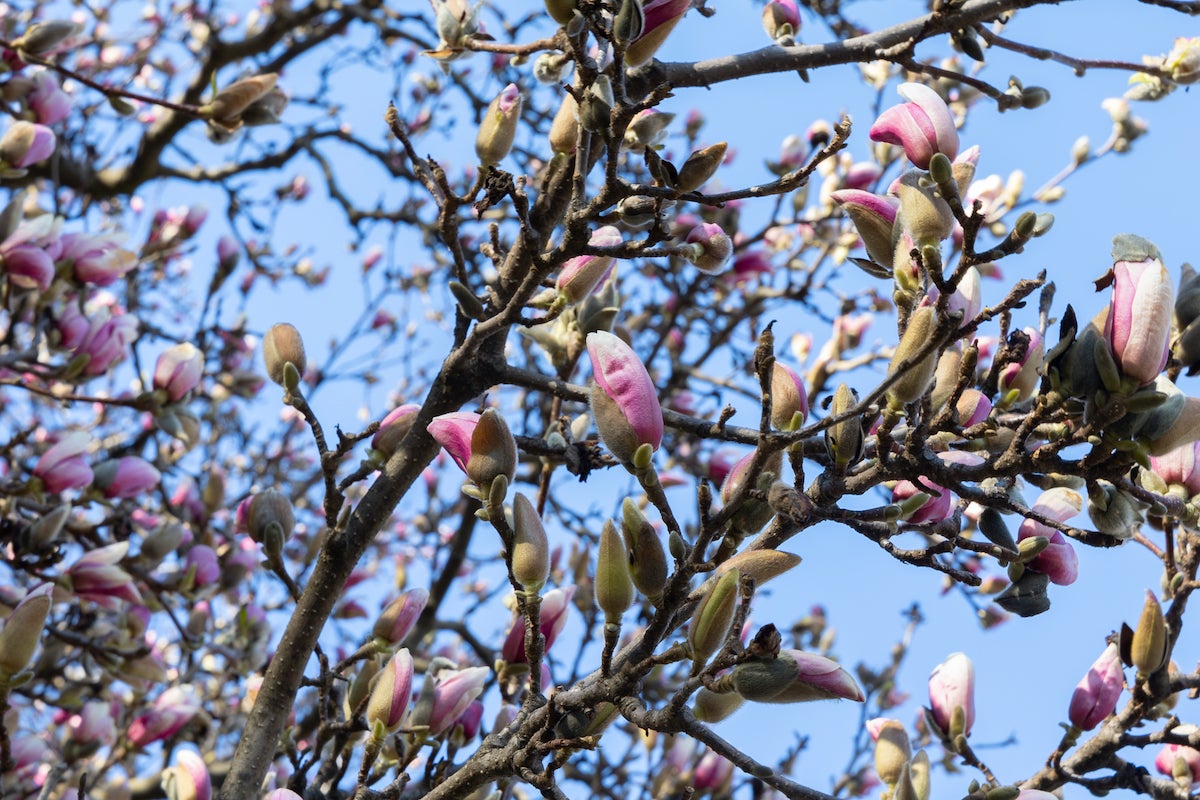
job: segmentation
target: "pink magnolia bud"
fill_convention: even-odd
[[[52,125],[65,119],[71,111],[71,99],[60,87],[53,73],[46,69],[33,75],[33,89],[25,98],[38,123],[45,125]]]
[[[1186,783],[1190,786],[1200,781],[1200,750],[1188,746],[1175,744],[1166,744],[1155,759],[1155,767],[1161,773],[1176,778],[1182,783]],[[1196,732],[1196,725],[1180,725],[1175,728],[1173,732],[1184,735],[1189,735]]]
[[[1127,234],[1114,238],[1113,295],[1106,325],[1106,333],[1113,355],[1124,374],[1142,385],[1152,382],[1167,364],[1174,300],[1174,288],[1157,248],[1145,239]]]
[[[106,607],[113,607],[118,599],[138,604],[142,604],[142,598],[130,575],[117,564],[126,556],[129,545],[127,540],[89,551],[72,565],[66,572],[73,593],[81,598],[90,600]]]
[[[693,772],[691,784],[697,793],[708,793],[712,795],[718,795],[729,786],[732,780],[734,764],[713,750],[707,750],[698,762]]]
[[[136,456],[126,456],[115,460],[104,461],[94,468],[94,486],[110,499],[122,499],[133,498],[143,494],[158,486],[162,475],[153,465]]]
[[[137,256],[131,251],[118,247],[124,236],[113,234],[100,234],[92,235],[76,233],[62,235],[63,250],[59,260],[72,266],[76,278],[80,282],[102,287],[111,285],[137,266]]]
[[[149,744],[174,736],[200,712],[200,706],[196,704],[194,698],[183,687],[172,687],[161,694],[150,710],[138,715],[130,724],[127,735],[131,743],[136,747],[144,747]]]
[[[189,750],[180,750],[176,757],[176,766],[164,770],[162,784],[168,800],[212,800],[212,788],[210,776],[203,758],[196,752]]]
[[[268,376],[273,382],[281,386],[285,386],[285,376],[287,372],[287,364],[292,364],[299,375],[303,375],[307,366],[306,354],[302,338],[296,327],[288,323],[277,323],[267,330],[262,341],[263,357]]]
[[[136,339],[139,323],[134,315],[122,312],[113,315],[106,311],[93,317],[89,322],[89,329],[74,352],[76,356],[87,356],[87,363],[83,370],[84,375],[93,376],[102,374],[114,365],[127,357],[129,345]]]
[[[903,83],[898,88],[899,94],[909,102],[886,109],[870,128],[869,137],[872,141],[883,142],[903,147],[906,157],[919,169],[927,169],[933,154],[941,152],[953,161],[958,152],[959,140],[953,116],[945,102],[932,88],[919,83]]]
[[[153,379],[153,388],[165,392],[170,402],[178,402],[198,385],[203,374],[204,360],[202,352],[188,341],[174,346],[163,352],[157,359]]]
[[[1035,328],[1027,327],[1022,330],[1029,339],[1024,358],[1006,364],[1002,369],[998,381],[998,385],[1002,393],[1014,392],[1018,400],[1024,400],[1031,396],[1037,386],[1039,378],[1038,372],[1042,365],[1044,354],[1044,339]]]
[[[974,697],[974,685],[975,681],[973,663],[965,654],[959,652],[951,655],[932,671],[929,681],[930,709],[934,720],[940,729],[951,736],[970,734],[975,716]],[[956,730],[955,715],[961,715],[961,730]]]
[[[0,262],[9,282],[18,289],[36,289],[44,293],[49,289],[55,276],[55,267],[53,258],[42,248],[31,243],[11,244],[7,242],[0,249]]]
[[[13,169],[23,169],[45,160],[53,154],[57,143],[56,136],[52,130],[44,125],[25,121],[13,122],[0,140],[0,160]]]
[[[206,545],[194,545],[188,551],[185,557],[184,566],[185,572],[193,572],[193,584],[198,587],[208,586],[217,583],[221,576],[221,570],[219,560],[216,552],[213,548]]]
[[[539,618],[539,629],[545,641],[544,645],[547,653],[556,640],[567,622],[576,589],[574,585],[552,590],[543,595]],[[501,658],[508,663],[526,663],[525,650],[525,626],[524,617],[517,615],[510,626],[501,650]]]
[[[301,796],[294,792],[288,789],[281,788],[271,792],[266,796],[265,800],[304,800]]]
[[[237,264],[240,257],[240,249],[236,240],[232,236],[226,235],[222,235],[218,240],[216,247],[216,252],[218,263],[218,271],[225,274],[233,270]]]
[[[650,0],[643,5],[644,23],[641,35],[630,44],[625,55],[625,62],[632,67],[639,66],[649,61],[691,5],[691,0]]]
[[[1151,457],[1151,469],[1168,485],[1184,486],[1190,496],[1200,493],[1200,440],[1176,448],[1161,456]]]
[[[591,293],[594,288],[605,280],[611,272],[614,259],[610,256],[596,256],[585,255],[572,258],[565,263],[556,281],[556,287],[561,295],[570,303],[578,303]],[[592,233],[589,239],[589,245],[596,247],[616,247],[622,243],[621,231],[613,226],[603,226]]]
[[[644,443],[656,450],[661,443],[663,432],[663,417],[655,386],[644,365],[631,348],[617,336],[605,331],[596,331],[587,335],[587,348],[592,362],[594,381],[591,392],[591,408],[602,440],[615,457],[626,465],[630,464],[635,451]]]
[[[738,694],[750,701],[768,703],[791,703],[833,699],[846,699],[862,703],[864,695],[852,676],[836,662],[820,655],[792,649],[784,649],[773,659],[749,661],[735,667],[732,676],[733,687]]]
[[[1118,646],[1113,643],[1108,645],[1077,686],[1070,701],[1069,718],[1073,725],[1083,730],[1092,730],[1114,711],[1124,685],[1123,667]]]
[[[79,712],[70,716],[67,721],[69,741],[82,745],[97,746],[109,746],[116,742],[116,721],[119,715],[120,709],[116,701],[111,703],[99,700],[91,700],[84,703]]]
[[[491,103],[482,118],[476,141],[476,152],[483,165],[496,165],[507,156],[513,145],[522,107],[522,96],[518,87],[510,82]]]
[[[894,259],[893,229],[899,208],[899,199],[892,197],[887,197],[856,189],[843,189],[832,192],[830,196],[849,216],[872,261],[886,267],[891,267]]]
[[[432,709],[427,724],[429,728],[429,735],[435,737],[449,730],[467,708],[481,693],[490,671],[487,667],[472,667],[454,671],[441,673],[436,679]]]
[[[52,602],[53,584],[44,583],[30,591],[16,606],[4,621],[0,633],[0,679],[5,681],[25,669],[32,657],[42,633]]]
[[[943,487],[926,480],[924,486],[919,486],[908,480],[901,480],[893,489],[891,502],[905,509],[901,519],[915,525],[941,522],[952,517],[954,508],[954,498],[950,491]]]
[[[399,644],[409,633],[427,604],[429,595],[428,590],[417,588],[404,593],[398,598],[391,602],[376,621],[372,631],[373,635],[392,645]]]
[[[84,457],[93,440],[88,434],[81,431],[72,431],[63,435],[58,442],[43,454],[33,469],[33,475],[40,479],[46,492],[57,493],[65,490],[81,488],[90,484],[93,478],[93,472]]]
[[[801,28],[801,20],[798,7],[795,0],[770,0],[762,13],[762,23],[764,30],[771,39],[782,44],[798,33]]]
[[[993,407],[991,402],[981,391],[974,389],[966,389],[962,393],[956,406],[959,423],[963,428],[968,428],[985,420],[989,417]]]
[[[515,473],[517,461],[516,443],[503,417],[494,409],[488,409],[482,414],[467,412],[453,412],[435,417],[428,425],[429,434],[442,445],[471,481],[486,490],[498,476],[502,475],[511,481]]]
[[[380,423],[380,427],[373,437],[371,443],[371,448],[376,450],[386,457],[393,455],[401,442],[410,430],[421,408],[419,404],[404,404],[394,409],[386,415]]]
[[[366,713],[368,723],[373,726],[377,724],[387,731],[392,732],[399,728],[411,698],[414,665],[411,655],[406,648],[400,650],[394,655],[380,672],[374,683],[368,702]]]
[[[1052,583],[1065,586],[1074,583],[1078,575],[1078,559],[1070,543],[1061,531],[1031,519],[1026,519],[1018,530],[1018,542],[1037,535],[1050,539],[1050,544],[1026,565],[1027,569],[1047,575]],[[1043,492],[1033,506],[1033,510],[1057,522],[1065,522],[1081,512],[1082,498],[1076,491],[1063,487],[1056,487]]]
[[[712,274],[720,270],[728,260],[733,250],[733,242],[720,226],[715,223],[703,223],[691,229],[687,237],[687,243],[692,245],[691,262],[701,271]]]

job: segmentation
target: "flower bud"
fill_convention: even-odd
[[[1025,565],[1028,569],[1048,576],[1051,582],[1064,586],[1074,583],[1078,575],[1078,560],[1073,548],[1061,531],[1043,524],[1028,517],[1022,524],[1018,532],[1018,544],[1033,537],[1044,537],[1049,544]],[[1082,510],[1082,497],[1076,492],[1066,487],[1055,487],[1043,492],[1033,506],[1033,510],[1057,522],[1064,523]]]
[[[253,541],[263,544],[272,540],[281,545],[290,537],[295,527],[295,519],[291,501],[281,492],[271,487],[258,493],[251,499],[247,516],[248,532]]]
[[[52,602],[53,584],[43,583],[32,590],[20,601],[4,621],[3,626],[0,630],[0,683],[6,682],[13,676],[25,669],[31,660],[42,633]]]
[[[1124,684],[1123,666],[1121,662],[1119,648],[1115,643],[1110,643],[1074,689],[1069,708],[1069,719],[1074,726],[1082,730],[1092,730],[1114,711]]]
[[[679,169],[676,188],[683,193],[696,191],[708,181],[716,172],[723,162],[727,149],[727,142],[719,142],[715,144],[692,153]]]
[[[278,76],[274,72],[250,77],[239,80],[219,91],[209,105],[201,110],[210,119],[229,127],[231,123],[237,123],[242,113],[254,103],[269,93],[275,86]]]
[[[573,17],[575,13],[577,5],[577,0],[545,0],[545,6],[548,14],[560,25],[566,25]]]
[[[429,593],[426,589],[417,588],[406,592],[391,602],[377,619],[371,632],[374,636],[390,645],[400,644],[412,629],[428,602]]]
[[[1144,522],[1139,504],[1126,493],[1110,482],[1099,479],[1088,485],[1088,513],[1097,529],[1101,532],[1120,539],[1130,539]]]
[[[934,721],[943,733],[952,740],[960,735],[969,736],[975,718],[974,697],[974,673],[973,662],[964,654],[960,652],[951,655],[931,673],[929,681],[930,711]],[[955,725],[955,717],[959,718],[961,724]]]
[[[561,104],[552,121],[548,134],[549,142],[554,153],[572,153],[576,149],[579,129],[578,104],[574,96],[569,93],[564,93]]]
[[[371,441],[371,448],[377,451],[385,458],[390,458],[397,450],[401,441],[407,436],[421,409],[419,404],[404,404],[392,410],[381,420],[379,428],[374,435]]]
[[[655,386],[641,361],[630,347],[614,334],[597,330],[587,335],[587,348],[592,361],[594,381],[591,391],[591,408],[601,439],[615,457],[628,467],[636,450],[645,443],[656,450],[661,443],[663,432],[663,417]]]
[[[570,259],[563,266],[556,281],[556,287],[560,295],[570,304],[579,303],[611,274],[614,258],[610,256],[581,255]],[[589,239],[589,245],[596,247],[615,247],[622,244],[622,237],[619,229],[614,226],[603,226],[592,233]]]
[[[414,709],[413,724],[424,724],[428,726],[430,736],[437,736],[451,729],[462,714],[481,693],[490,671],[487,667],[472,667],[459,670],[441,673],[436,676],[433,691],[433,702],[424,720],[419,718],[425,715],[416,713],[420,709]],[[427,674],[426,681],[431,680]]]
[[[764,30],[773,41],[784,46],[793,45],[795,36],[801,29],[801,20],[798,7],[795,0],[770,0],[762,12],[762,23]]]
[[[200,350],[190,343],[186,342],[174,346],[162,353],[157,359],[153,379],[154,388],[165,393],[169,402],[178,402],[197,386],[203,374],[204,358]]]
[[[533,505],[524,494],[516,493],[513,503],[513,537],[511,559],[514,579],[528,592],[538,594],[548,579],[550,567],[550,555],[548,541],[542,521]]]
[[[806,388],[803,379],[792,369],[776,361],[773,366],[771,385],[772,410],[771,423],[773,427],[783,431],[794,431],[802,427],[808,414],[809,408]]]
[[[620,0],[612,24],[612,34],[614,41],[623,45],[627,44],[641,35],[644,29],[645,21],[644,11],[640,0]]]
[[[377,726],[390,733],[398,729],[408,707],[411,695],[414,666],[410,651],[405,648],[397,651],[379,673],[370,692],[366,713],[367,723],[373,727]]]
[[[0,139],[0,162],[14,169],[23,169],[45,160],[54,153],[57,143],[56,134],[49,128],[40,124],[20,120],[12,123]]]
[[[691,229],[686,240],[692,247],[692,253],[689,260],[701,271],[711,274],[718,272],[728,260],[733,250],[733,243],[731,239],[717,223],[703,223]]]
[[[626,64],[631,67],[637,67],[649,61],[691,5],[690,0],[649,0],[643,4],[644,23],[642,33],[627,49],[625,55]]]
[[[634,584],[638,591],[655,603],[660,599],[666,582],[668,570],[663,545],[651,525],[631,498],[626,498],[622,504],[621,531],[628,554],[629,571]]]
[[[765,703],[791,703],[840,698],[862,703],[864,695],[852,676],[836,662],[816,654],[786,649],[780,651],[777,657],[751,660],[735,666],[731,676],[734,690],[747,700]]]
[[[56,443],[43,453],[35,465],[32,474],[41,480],[45,491],[52,494],[89,485],[93,481],[94,473],[84,457],[92,442],[92,437],[82,431],[71,431],[63,434]]]
[[[931,350],[918,360],[913,361],[921,350],[927,348],[934,335],[936,326],[935,309],[931,306],[922,306],[912,313],[889,365],[888,376],[899,375],[887,390],[889,402],[894,408],[900,408],[920,398],[928,388],[933,378],[938,358],[937,349]]]
[[[830,198],[838,204],[851,220],[871,260],[889,269],[893,263],[895,246],[893,238],[893,231],[899,207],[899,201],[895,198],[881,196],[859,189],[841,189],[831,193]]]
[[[1196,782],[1200,781],[1200,750],[1184,745],[1166,744],[1155,759],[1155,767],[1161,773],[1172,777],[1181,785],[1190,789]],[[1195,725],[1179,725],[1172,730],[1177,734],[1191,736],[1198,732]]]
[[[911,759],[912,753],[910,738],[902,723],[895,719],[877,718],[867,722],[866,727],[875,743],[874,760],[876,772],[884,783],[893,787],[900,778],[901,772]]]
[[[693,712],[697,720],[710,724],[722,721],[732,715],[746,700],[735,692],[718,693],[706,688],[702,688],[696,693],[693,703]]]
[[[699,602],[693,614],[688,631],[688,641],[692,651],[692,658],[696,664],[704,664],[724,644],[734,617],[739,594],[740,572],[736,569],[731,569],[720,576]]]
[[[123,499],[134,498],[146,493],[159,485],[161,474],[153,465],[136,456],[126,456],[119,459],[107,460],[94,467],[94,487],[102,492],[105,497],[111,499]]]
[[[843,472],[852,464],[862,458],[864,447],[864,431],[861,417],[855,416],[828,427],[825,432],[825,446],[831,460],[838,471]],[[848,412],[858,404],[858,396],[844,383],[840,383],[834,394],[829,409],[830,416],[838,417]]]
[[[47,21],[35,23],[27,28],[24,34],[12,43],[16,49],[35,56],[51,53],[61,44],[82,31],[82,26],[75,22],[67,20],[47,20]]]
[[[606,520],[601,532],[597,561],[595,585],[595,597],[598,605],[604,613],[607,621],[616,622],[632,604],[634,597],[634,589],[629,570],[627,554],[619,534],[610,520]]]
[[[653,108],[649,108],[638,112],[631,121],[626,130],[624,141],[627,148],[634,152],[642,152],[647,148],[655,148],[666,139],[668,125],[676,118],[674,113],[665,113]]]
[[[606,74],[597,76],[584,95],[578,117],[580,123],[585,130],[597,133],[605,133],[609,130],[612,110],[615,100],[611,80]]]
[[[1039,332],[1032,328],[1027,327],[1020,331],[1013,332],[1009,338],[1009,347],[1022,336],[1025,340],[1024,355],[1005,364],[1000,373],[998,385],[1003,394],[1012,396],[1018,401],[1028,399],[1033,393],[1039,381],[1039,371],[1043,362],[1044,349],[1043,338]]]
[[[263,357],[268,376],[275,384],[288,388],[285,384],[285,377],[288,372],[287,365],[292,364],[297,377],[303,374],[307,366],[304,345],[299,331],[289,323],[277,323],[268,330],[262,340]]]
[[[945,102],[931,87],[915,83],[903,83],[897,90],[909,102],[886,109],[870,128],[869,138],[874,141],[902,146],[906,156],[918,168],[926,170],[933,155],[940,152],[953,160],[958,153],[959,140],[953,116]]]
[[[489,489],[497,476],[503,476],[510,482],[514,479],[518,457],[515,440],[503,416],[493,407],[480,414],[470,438],[470,456],[465,465],[466,475],[479,487]]]
[[[1157,598],[1148,590],[1138,626],[1134,631],[1130,647],[1130,659],[1132,664],[1138,671],[1139,679],[1152,674],[1164,666],[1169,652],[1165,619]]]
[[[176,766],[170,767],[164,770],[161,783],[168,800],[211,800],[212,796],[211,778],[203,758],[196,752],[189,750],[180,750],[176,757]]]
[[[1114,238],[1113,294],[1106,326],[1106,334],[1114,356],[1123,374],[1144,385],[1153,381],[1165,366],[1168,358],[1174,296],[1174,289],[1158,250],[1151,242],[1136,236],[1125,234]]]
[[[910,235],[918,247],[930,244],[937,244],[950,237],[955,225],[955,220],[948,204],[937,192],[936,187],[929,183],[928,177],[919,171],[909,171],[896,184],[899,201],[898,219],[900,224]]]
[[[496,165],[507,156],[513,145],[523,103],[520,90],[516,85],[509,83],[491,103],[482,118],[476,140],[476,153],[483,165]]]

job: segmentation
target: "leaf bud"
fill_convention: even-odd
[[[699,602],[689,623],[688,638],[694,662],[699,666],[706,662],[724,643],[733,620],[739,594],[740,572],[735,568],[723,573]]]
[[[612,28],[612,35],[615,42],[625,45],[641,36],[645,25],[645,17],[641,0],[621,0],[618,10],[613,19]]]
[[[842,473],[852,464],[862,458],[864,447],[864,431],[861,417],[854,416],[833,425],[825,430],[825,445],[830,458],[837,470]],[[854,408],[858,402],[857,394],[844,383],[840,383],[833,396],[829,411],[830,415],[834,417],[842,416]]]
[[[667,577],[666,555],[658,535],[632,499],[627,497],[622,504],[621,531],[628,554],[629,570],[634,584],[638,591],[656,604],[661,598]]]
[[[1157,598],[1147,590],[1144,606],[1137,626],[1134,631],[1130,648],[1130,657],[1132,665],[1137,669],[1139,677],[1143,678],[1157,671],[1165,664],[1169,652],[1165,619]]]
[[[898,377],[887,390],[889,402],[894,408],[900,408],[920,398],[928,388],[933,378],[938,358],[937,349],[932,349],[918,361],[913,361],[921,350],[927,348],[934,335],[936,324],[934,306],[922,306],[912,313],[891,360],[888,371],[889,377],[899,373]]]
[[[727,142],[719,142],[708,147],[693,152],[679,169],[676,187],[682,193],[695,191],[705,184],[716,172],[723,162],[727,149]]]

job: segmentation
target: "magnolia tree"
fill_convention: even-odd
[[[433,1],[430,7],[373,0],[89,6],[33,2],[0,6],[3,114],[0,233],[0,553],[0,794],[5,798],[294,798],[725,797],[1042,798],[1119,790],[1181,800],[1200,782],[1199,669],[1173,660],[1200,565],[1200,402],[1179,379],[1200,369],[1200,280],[1145,238],[1113,226],[1111,268],[1071,267],[1100,293],[1056,303],[1051,280],[1022,254],[1055,235],[1048,207],[1078,167],[1128,150],[1147,128],[1129,109],[1200,79],[1200,39],[1164,40],[1159,54],[1109,53],[1102,62],[1029,44],[1013,32],[1035,0],[946,0],[870,30],[839,2],[705,5],[704,0]],[[1127,587],[1135,601],[1088,653],[1061,652],[1083,678],[1060,706],[1070,722],[1052,752],[1020,752],[1024,772],[990,770],[973,740],[975,673],[969,653],[911,667],[931,674],[924,713],[898,720],[901,672],[920,613],[864,666],[837,662],[825,609],[767,620],[760,587],[785,597],[804,576],[798,534],[824,524],[877,547],[870,571],[933,574],[966,597],[968,621],[1022,626],[1078,577],[1078,547],[1161,561],[1161,583]],[[1036,193],[978,170],[992,155],[971,144],[969,117],[998,109],[1019,115],[1050,100],[1047,90],[987,68],[994,55],[1033,73],[1103,67],[1129,78],[1124,96],[1104,101],[1113,132],[1099,147],[1080,140],[1066,169]],[[853,64],[879,112],[866,121],[811,107],[767,164],[732,164],[738,120],[673,115],[663,103],[686,88],[769,81],[782,98],[825,68]],[[802,777],[803,744],[781,755],[734,744],[722,728],[742,704],[862,703],[858,726],[818,732],[850,743],[851,759],[832,783]],[[761,13],[764,39],[749,53],[719,50],[722,19]],[[681,32],[707,43],[704,61],[664,62],[654,54]],[[1121,20],[1147,12],[1200,14],[1192,1],[1127,1]],[[355,96],[366,80],[394,87],[395,105],[362,109]],[[330,240],[353,253],[330,274],[313,255]],[[319,399],[357,393],[366,411],[358,420]],[[319,294],[320,315],[270,301]],[[777,729],[817,735],[790,711]]]

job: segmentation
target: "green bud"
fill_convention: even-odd
[[[485,313],[485,309],[482,303],[471,290],[459,281],[451,280],[447,285],[457,304],[464,316],[470,319],[482,319]]]
[[[286,323],[276,323],[265,333],[262,342],[263,356],[268,376],[275,383],[286,388],[285,377],[287,364],[291,364],[297,375],[302,374],[307,365],[303,341],[299,332],[293,325]],[[293,387],[288,391],[295,391]]]
[[[1027,564],[1031,561],[1048,547],[1050,542],[1049,538],[1044,536],[1034,536],[1021,540],[1018,544],[1019,562]]]
[[[565,25],[570,22],[575,14],[577,6],[577,0],[545,0],[545,6],[548,14],[560,25]]]
[[[735,567],[721,575],[697,605],[689,625],[688,640],[691,647],[694,661],[698,666],[706,662],[724,644],[734,617],[739,593],[740,573]]]
[[[916,791],[911,776],[911,771],[908,765],[904,764],[901,769],[891,796],[890,800],[917,800]]]
[[[0,683],[7,683],[9,679],[26,668],[32,658],[44,628],[52,603],[52,584],[42,584],[30,592],[17,604],[0,629]]]
[[[825,445],[830,458],[838,472],[843,472],[852,464],[862,458],[864,447],[864,431],[861,417],[852,417],[825,429]],[[829,409],[830,416],[841,416],[855,407],[858,402],[857,394],[845,384],[840,383],[834,394]]]
[[[272,529],[278,529],[280,539],[289,538],[295,527],[295,518],[291,502],[284,494],[273,488],[268,488],[254,495],[249,506],[247,516],[248,533],[254,541],[265,544]]]
[[[1021,95],[1021,103],[1023,108],[1028,109],[1035,109],[1050,101],[1050,92],[1042,87],[1032,86],[1023,88]]]
[[[513,146],[523,104],[523,98],[515,84],[508,84],[492,101],[482,117],[477,135],[476,146],[477,155],[483,165],[494,165],[500,163],[508,154]]]
[[[1037,216],[1034,212],[1026,211],[1019,216],[1014,225],[1012,232],[1013,238],[1021,240],[1026,240],[1032,237],[1037,223]]]
[[[927,752],[922,749],[913,757],[910,763],[910,776],[917,800],[929,800],[931,785],[930,778],[930,761]]]
[[[1014,786],[1001,786],[989,790],[986,795],[986,800],[1015,800],[1021,793],[1020,787]]]
[[[898,378],[888,389],[889,402],[895,407],[901,407],[920,398],[925,392],[933,378],[938,356],[936,349],[929,352],[918,361],[902,367],[906,362],[910,362],[932,340],[936,327],[935,310],[933,306],[922,306],[913,312],[891,360],[888,371],[889,376],[900,373]]]
[[[548,134],[548,139],[554,153],[571,153],[575,151],[577,145],[579,130],[578,105],[573,95],[565,92],[562,101],[552,121]]]
[[[612,32],[614,40],[624,45],[629,43],[641,36],[645,25],[645,18],[641,0],[621,0],[619,8],[613,19]]]
[[[1165,619],[1157,598],[1147,590],[1144,606],[1137,627],[1134,631],[1130,648],[1130,657],[1132,665],[1138,670],[1139,677],[1143,678],[1157,671],[1165,664],[1168,653],[1168,645]]]
[[[910,738],[903,724],[896,720],[889,719],[884,721],[875,738],[874,761],[876,773],[888,786],[893,786],[900,780],[902,771],[911,758],[912,754]]]
[[[929,167],[929,171],[930,175],[939,188],[954,181],[953,166],[950,160],[944,153],[939,152],[934,154],[930,160]]]
[[[979,532],[992,543],[1009,550],[1017,550],[1017,545],[1010,533],[1001,513],[993,508],[986,508],[982,514],[978,523]]]
[[[471,437],[471,454],[466,466],[466,473],[472,482],[482,488],[490,489],[496,477],[502,475],[511,481],[515,473],[517,462],[517,452],[515,440],[503,416],[495,408],[489,408],[482,413]]]
[[[24,34],[13,42],[14,48],[29,54],[37,56],[47,53],[71,37],[81,32],[82,26],[74,22],[66,20],[49,20],[31,25]]]
[[[995,597],[995,602],[1002,608],[1023,617],[1035,616],[1049,609],[1050,603],[1047,593],[1049,578],[1044,574],[1026,570],[1003,592]]]
[[[733,556],[718,568],[720,575],[735,568],[743,576],[751,578],[758,587],[765,583],[787,572],[799,564],[802,560],[800,556],[790,553],[774,550],[749,550]]]
[[[617,621],[632,604],[634,599],[634,588],[629,569],[626,551],[620,536],[611,521],[606,520],[601,533],[597,561],[595,584],[595,596],[597,604],[604,613],[607,620]]]
[[[902,229],[907,231],[917,245],[936,244],[950,237],[955,221],[949,206],[930,184],[923,172],[915,170],[903,175],[897,185],[900,204],[897,220]]]
[[[550,555],[548,542],[545,530],[541,520],[531,501],[523,493],[516,493],[513,503],[513,538],[511,555],[513,575],[517,582],[528,592],[538,593],[548,580],[550,565]]]
[[[667,577],[666,555],[658,535],[632,499],[626,498],[622,505],[621,531],[629,556],[629,570],[634,584],[638,591],[656,604],[661,598]]]
[[[701,688],[696,694],[693,704],[693,713],[699,721],[712,724],[721,721],[732,715],[746,700],[735,692],[718,693],[706,688]]]
[[[683,560],[687,556],[688,547],[680,532],[676,530],[670,530],[668,537],[668,546],[669,552],[674,560],[678,562]]]

